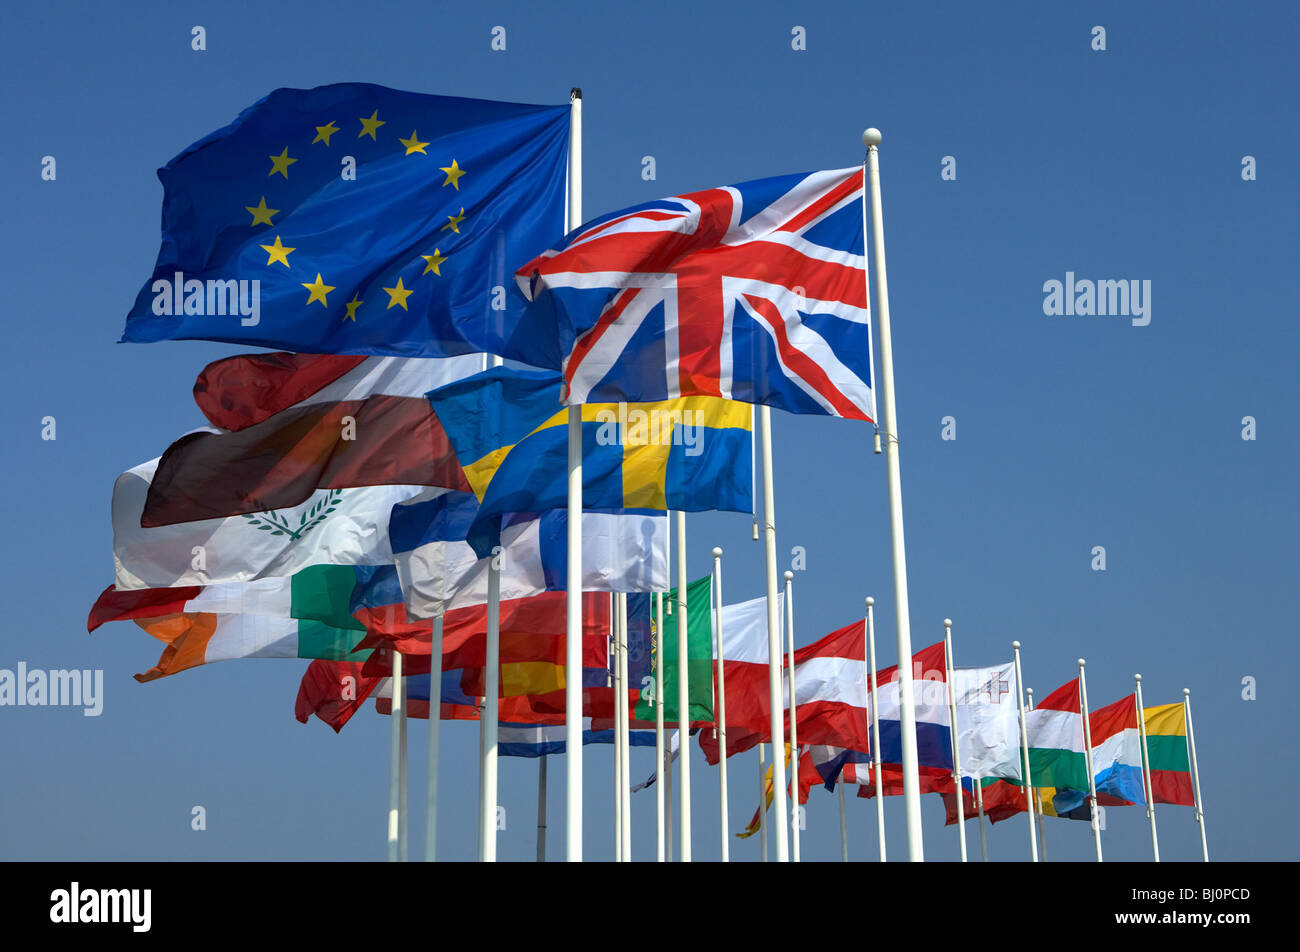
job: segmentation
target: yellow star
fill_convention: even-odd
[[[260,201],[258,206],[245,206],[246,210],[252,214],[252,221],[250,227],[259,224],[273,225],[272,217],[278,213],[279,209],[271,209],[267,207],[264,195]]]
[[[356,310],[364,302],[358,299],[357,294],[354,294],[354,298],[345,305],[347,312],[345,316],[345,320],[352,320],[355,324],[356,318]]]
[[[390,309],[395,305],[399,305],[405,310],[409,310],[406,301],[413,290],[404,288],[400,275],[395,288],[383,288],[384,291],[389,294],[390,300],[386,309]]]
[[[386,122],[377,118],[378,114],[376,109],[370,118],[360,118],[363,127],[361,132],[358,134],[358,138],[368,135],[377,143],[377,137],[376,133],[379,126],[386,124]]]
[[[330,138],[335,132],[339,131],[332,120],[324,126],[315,127],[317,133],[316,138],[312,140],[312,144],[319,142],[323,142],[328,148],[330,144]]]
[[[268,258],[267,265],[269,266],[277,261],[283,264],[286,268],[290,267],[287,256],[296,249],[292,247],[287,247],[282,245],[280,237],[277,234],[274,245],[260,245],[264,250],[268,252]]]
[[[417,137],[417,131],[413,130],[410,139],[403,139],[399,138],[399,142],[406,147],[406,155],[408,156],[416,152],[427,154],[424,149],[430,142],[420,142]]]
[[[286,147],[279,156],[269,156],[273,163],[272,170],[267,174],[269,176],[279,172],[287,179],[288,166],[298,161],[297,159],[289,157],[287,151]]]
[[[454,158],[450,167],[442,167],[439,169],[447,174],[447,179],[443,182],[443,187],[449,184],[459,190],[459,178],[465,174],[465,170],[460,169]]]
[[[450,222],[439,230],[445,230],[450,229],[455,233],[459,234],[459,225],[465,220],[464,208],[462,207],[459,214],[454,216],[447,216]]]
[[[427,263],[426,267],[422,274],[426,274],[432,272],[436,275],[440,276],[440,267],[448,258],[441,255],[439,249],[435,248],[433,255],[420,255]]]
[[[308,289],[310,293],[306,304],[309,305],[313,300],[318,300],[322,303],[323,307],[328,307],[326,295],[336,288],[324,284],[319,272],[314,283],[303,283],[302,286]]]

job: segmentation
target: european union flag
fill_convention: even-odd
[[[242,113],[234,122],[189,147],[158,172],[164,191],[162,244],[154,272],[128,315],[122,341],[205,339],[315,353],[445,356],[486,351],[542,366],[560,366],[554,337],[520,326],[526,302],[512,278],[514,269],[563,234],[569,109],[418,94],[367,84],[337,84],[308,90],[278,89]]]

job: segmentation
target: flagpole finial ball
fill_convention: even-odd
[[[1190,689],[1184,687],[1183,692],[1183,693],[1185,697],[1190,695]]]
[[[784,577],[786,581],[790,581],[793,579],[794,575],[793,571],[787,569],[784,573]]]
[[[950,618],[946,618],[942,621],[945,628],[952,628],[952,621]]]
[[[712,550],[712,556],[716,559],[721,557],[723,553],[722,547],[714,547]]]
[[[1080,658],[1076,660],[1078,665],[1081,669],[1085,667],[1086,662],[1084,658]]]
[[[1021,646],[1020,641],[1013,641],[1012,646],[1014,650],[1018,650]]]
[[[874,127],[870,127],[862,133],[862,143],[869,148],[874,146],[878,146],[882,141],[883,137],[880,131]]]
[[[1141,682],[1142,678],[1141,674],[1139,673],[1140,674],[1135,674],[1135,682]]]
[[[865,600],[866,606],[870,607],[874,606],[874,597],[868,596]]]

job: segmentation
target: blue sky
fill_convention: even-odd
[[[1124,4],[697,4],[303,3],[133,5],[130,17],[112,7],[53,3],[7,9],[0,47],[5,286],[5,573],[11,609],[0,634],[0,667],[103,668],[103,716],[66,708],[0,708],[0,857],[28,859],[380,859],[384,854],[388,722],[367,709],[337,737],[321,724],[298,725],[291,708],[305,662],[232,661],[142,686],[130,679],[155,661],[156,643],[127,623],[85,635],[85,611],[112,576],[109,501],[114,478],[202,421],[189,393],[198,370],[235,347],[197,342],[116,345],[124,316],[156,256],[161,193],[154,169],[274,88],[356,80],[467,97],[562,103],[573,84],[584,88],[584,208],[588,217],[651,198],[769,175],[857,164],[863,126],[879,126],[914,646],[935,642],[951,616],[958,665],[996,664],[1021,640],[1027,681],[1041,697],[1074,675],[1077,656],[1089,658],[1089,697],[1097,707],[1129,693],[1140,670],[1148,705],[1193,696],[1210,846],[1214,858],[1295,859],[1300,845],[1288,800],[1298,781],[1285,679],[1295,667],[1298,436],[1294,272],[1297,247],[1293,57],[1300,26],[1294,5]],[[865,594],[877,597],[882,666],[895,662],[885,470],[866,425],[775,413],[778,553],[807,549],[796,583],[797,642],[806,644],[859,616]],[[445,728],[440,856],[467,859],[474,854],[477,727],[452,723]],[[724,546],[728,601],[762,593],[762,551],[745,516],[708,513],[689,519],[690,575],[704,575],[713,545]],[[1044,315],[1043,284],[1070,271],[1081,278],[1150,280],[1152,321]],[[507,760],[501,765],[502,859],[533,858],[537,763]],[[587,747],[586,854],[612,857],[611,750]],[[718,857],[716,776],[694,752],[694,856]],[[815,790],[802,843],[804,859],[839,859],[837,801]],[[1144,861],[1150,853],[1141,811],[1108,811],[1107,859]],[[1158,808],[1163,858],[1197,859],[1200,845],[1189,808]],[[756,803],[756,755],[733,759],[730,810],[737,830]],[[935,796],[923,801],[928,858],[955,859],[958,840]],[[1049,858],[1090,858],[1087,824],[1048,821]],[[850,800],[851,855],[875,856],[874,806]],[[634,856],[653,859],[654,800],[634,797]],[[1027,856],[1023,817],[990,832],[994,860]],[[551,769],[552,860],[563,855],[563,769]],[[422,815],[425,731],[412,728],[411,806]],[[903,856],[902,804],[887,807],[890,851]],[[649,773],[653,754],[633,750],[633,774]],[[207,831],[190,830],[192,806],[206,807]],[[206,27],[207,51],[190,50],[193,25]],[[43,155],[57,158],[57,181],[41,181]],[[733,843],[733,859],[757,857],[754,841]],[[506,51],[489,49],[495,25],[506,27]],[[1258,180],[1242,181],[1243,156],[1256,158]],[[940,180],[942,157],[956,158],[956,180]],[[1106,27],[1106,51],[1091,50],[1093,26]],[[56,417],[57,440],[40,439],[44,416]],[[957,440],[940,439],[943,417],[956,418]],[[1256,418],[1257,440],[1242,440],[1242,417]],[[419,816],[411,824],[413,858],[424,840]],[[1106,547],[1106,571],[1090,569],[1096,545]],[[791,49],[793,27],[805,27],[807,50]],[[655,156],[657,180],[640,176],[645,155]],[[1256,700],[1243,700],[1243,678],[1256,678]]]

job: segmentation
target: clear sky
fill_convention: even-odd
[[[955,3],[346,3],[9,4],[0,33],[4,295],[4,572],[11,610],[0,632],[0,665],[104,670],[103,716],[68,708],[0,708],[0,857],[30,859],[378,859],[384,856],[389,722],[368,707],[339,735],[291,716],[304,661],[229,661],[142,686],[130,678],[156,660],[158,644],[128,622],[85,635],[85,612],[113,575],[109,502],[114,478],[203,421],[189,394],[199,369],[237,348],[200,342],[117,345],[123,318],[156,259],[161,193],[154,169],[274,88],[363,80],[421,92],[560,104],[573,84],[584,88],[584,207],[588,217],[656,197],[763,176],[858,164],[863,126],[880,127],[914,647],[937,642],[950,615],[958,665],[997,664],[1021,640],[1027,681],[1041,697],[1075,675],[1082,654],[1095,707],[1128,694],[1141,671],[1148,705],[1193,697],[1211,854],[1218,858],[1297,859],[1293,798],[1298,782],[1287,680],[1296,667],[1297,473],[1296,172],[1295,64],[1300,22],[1295,5]],[[794,589],[799,644],[859,618],[865,594],[877,597],[881,665],[896,661],[885,471],[866,424],[775,413],[778,553],[807,550]],[[441,857],[473,858],[478,727],[456,722],[444,727]],[[762,593],[762,552],[744,515],[708,514],[689,519],[690,575],[706,574],[713,545],[725,548],[727,601]],[[1076,277],[1150,281],[1150,322],[1044,314],[1044,283]],[[501,767],[502,859],[533,858],[537,762],[505,759]],[[585,851],[593,859],[612,857],[612,749],[587,747]],[[718,857],[717,776],[694,749],[694,855]],[[839,859],[837,799],[815,789],[802,842],[804,859]],[[1144,814],[1135,808],[1108,811],[1107,859],[1148,859]],[[1158,808],[1162,857],[1197,859],[1200,846],[1190,808]],[[411,857],[422,855],[426,731],[411,729]],[[757,801],[756,754],[732,759],[731,825],[740,830]],[[922,800],[928,858],[955,859],[958,839],[935,796]],[[1090,858],[1088,824],[1048,820],[1048,858]],[[851,856],[876,855],[874,805],[850,799]],[[654,795],[634,796],[634,855],[654,859]],[[1017,817],[990,832],[993,859],[1027,857],[1025,820]],[[563,774],[558,757],[550,770],[551,859],[563,858]],[[887,807],[890,850],[904,855],[902,802]],[[652,770],[652,753],[633,750],[636,780]],[[753,841],[733,841],[733,859],[756,858]],[[206,28],[207,51],[191,50],[193,25]],[[206,808],[207,831],[190,829],[193,806]],[[57,158],[57,180],[41,180],[44,155]],[[492,27],[506,27],[506,51],[491,50]],[[1243,156],[1254,156],[1258,179],[1243,181]],[[45,416],[55,417],[57,440],[40,439]],[[1106,571],[1092,570],[1094,546],[1105,546]],[[655,157],[656,180],[642,179],[643,156]],[[940,178],[945,155],[955,158],[956,180]],[[1244,416],[1256,420],[1256,440],[1242,440]],[[1105,27],[1106,50],[1091,49],[1096,25]],[[958,438],[940,438],[950,415]]]

